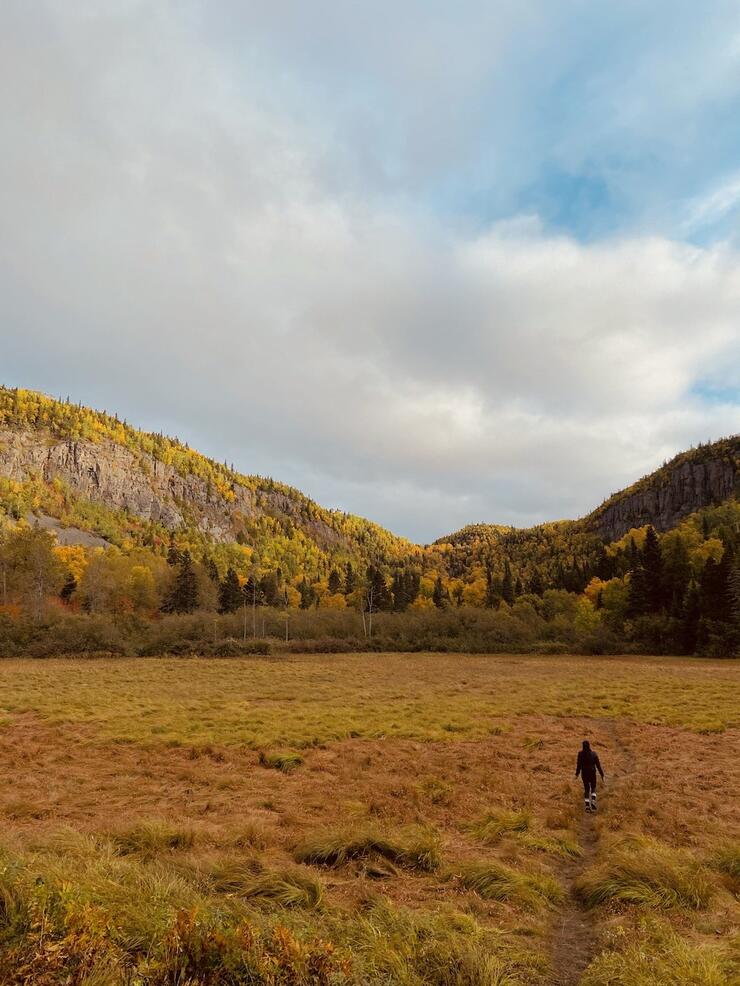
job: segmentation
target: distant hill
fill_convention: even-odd
[[[230,565],[244,548],[263,569],[278,568],[290,578],[324,579],[332,568],[347,565],[409,566],[442,572],[451,579],[467,577],[474,566],[489,565],[500,575],[508,561],[525,583],[536,569],[547,583],[577,586],[596,565],[606,543],[617,540],[631,529],[649,524],[664,532],[691,514],[736,497],[739,483],[740,435],[682,453],[656,471],[611,497],[585,518],[539,525],[525,530],[490,524],[472,524],[426,547],[418,546],[363,518],[321,507],[300,491],[269,478],[243,474],[203,456],[176,439],[137,430],[118,417],[29,391],[0,387],[0,507],[11,517],[38,516],[45,526],[66,532],[61,541],[99,544],[89,537],[124,547],[143,546],[164,554],[172,539],[185,544],[195,553]]]
[[[322,574],[331,564],[375,559],[385,563],[414,556],[418,548],[366,519],[323,508],[296,489],[266,477],[244,475],[193,450],[176,439],[137,430],[118,417],[28,391],[0,387],[0,505],[19,518],[30,509],[118,544],[133,544],[166,549],[172,535],[184,537],[193,548],[244,544],[256,549],[262,563],[311,576]]]

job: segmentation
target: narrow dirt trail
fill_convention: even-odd
[[[580,818],[578,833],[582,853],[580,857],[564,865],[560,871],[560,878],[566,888],[566,899],[555,921],[552,948],[552,971],[551,986],[577,986],[593,955],[593,948],[586,944],[598,939],[598,931],[593,913],[583,907],[575,894],[575,882],[596,860],[599,837],[595,824],[597,816],[583,812]],[[605,763],[605,770],[608,780],[607,792],[611,792],[633,770],[634,761],[630,750],[624,745],[613,720],[593,720],[607,736],[609,761]],[[600,788],[599,799],[599,811],[608,811],[609,795],[603,796]]]

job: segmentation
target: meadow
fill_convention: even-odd
[[[342,654],[243,659],[7,659],[0,667],[0,984],[185,986],[199,984],[387,984],[447,986],[719,986],[740,981],[740,679],[738,662],[669,658],[403,654]],[[581,783],[573,778],[575,755],[584,736],[598,749],[607,777],[596,816],[583,815]]]

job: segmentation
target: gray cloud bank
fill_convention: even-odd
[[[229,50],[223,21],[208,21],[196,5],[19,3],[4,5],[0,74],[3,150],[0,160],[0,296],[2,300],[2,382],[42,389],[117,411],[135,423],[176,433],[210,455],[297,485],[325,504],[361,513],[417,540],[431,540],[467,522],[485,520],[522,525],[581,513],[689,443],[738,430],[740,267],[732,241],[699,246],[638,228],[588,244],[546,227],[532,214],[475,226],[450,220],[408,193],[413,162],[426,141],[405,158],[403,182],[395,186],[381,150],[329,114],[310,113],[266,52],[257,5],[246,4],[255,43]],[[421,48],[418,75],[438,78]],[[462,98],[468,81],[457,65],[454,91]]]

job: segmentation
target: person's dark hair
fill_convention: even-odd
[[[589,750],[590,748],[590,744],[588,740],[584,740],[582,745],[584,750]]]

